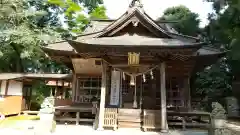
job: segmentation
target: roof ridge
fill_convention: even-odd
[[[113,22],[117,20],[118,19],[90,19],[90,23],[91,21],[94,22],[92,21],[103,22]],[[177,23],[180,21],[176,21],[162,20],[153,20],[157,23]]]

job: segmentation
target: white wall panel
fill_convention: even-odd
[[[22,94],[23,83],[18,81],[10,80],[9,83],[8,91],[7,95],[16,95],[21,96]]]

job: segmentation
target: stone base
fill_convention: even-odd
[[[226,120],[224,119],[213,119],[214,124],[214,128],[217,129],[224,129],[226,124]]]
[[[161,132],[163,133],[167,133],[170,132],[166,129],[161,129]]]
[[[54,114],[40,113],[39,112],[40,120],[43,121],[52,121],[54,118]]]
[[[104,131],[104,128],[97,128],[97,131]]]

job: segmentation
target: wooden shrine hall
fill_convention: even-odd
[[[183,117],[193,115],[208,115],[208,113],[195,113],[191,112],[190,80],[191,75],[202,70],[207,66],[211,65],[224,55],[224,52],[213,48],[208,44],[197,38],[181,34],[171,27],[171,22],[162,21],[155,21],[145,13],[143,6],[140,0],[133,0],[125,13],[116,20],[92,20],[82,35],[77,36],[76,39],[63,41],[43,47],[43,49],[52,59],[65,64],[73,70],[72,95],[72,103],[80,102],[83,103],[92,101],[88,100],[82,100],[82,98],[94,98],[98,100],[97,112],[95,118],[95,128],[100,129],[111,127],[115,129],[123,127],[138,127],[145,130],[150,129],[159,129],[162,131],[167,131],[169,126],[173,124],[170,120],[175,116]]]

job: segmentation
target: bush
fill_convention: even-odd
[[[35,101],[32,101],[31,104],[30,110],[35,111],[39,111],[40,107],[41,109],[41,104]]]

